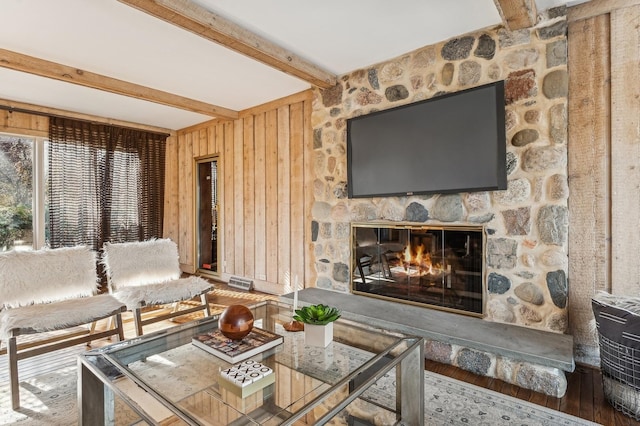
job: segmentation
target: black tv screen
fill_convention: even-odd
[[[494,83],[406,105],[353,118],[347,120],[348,196],[352,198],[413,195],[418,194],[466,192],[506,189],[507,184],[505,159],[506,153],[504,81]]]

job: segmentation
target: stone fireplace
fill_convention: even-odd
[[[352,223],[352,262],[351,291],[356,294],[374,297],[483,317],[485,288],[484,281],[484,229],[480,226],[428,226],[424,224],[392,223]]]
[[[416,224],[425,228],[420,232],[431,234],[430,228],[476,227],[482,230],[484,244],[482,269],[484,298],[479,319],[453,314],[457,321],[472,321],[480,326],[514,325],[530,334],[546,332],[561,338],[568,327],[569,290],[567,277],[568,265],[567,87],[566,17],[562,8],[540,16],[536,28],[514,31],[494,27],[459,36],[341,76],[334,88],[315,91],[312,112],[313,152],[309,160],[313,166],[313,203],[311,207],[311,246],[316,276],[315,287],[332,293],[352,293],[352,285],[374,288],[375,282],[367,283],[367,277],[377,273],[380,281],[384,278],[385,261],[399,259],[394,247],[381,258],[375,251],[361,274],[355,261],[352,224]],[[347,134],[346,122],[350,118],[497,81],[505,80],[506,135],[507,139],[506,166],[508,185],[505,191],[494,191],[349,199],[348,194]],[[547,394],[561,396],[567,387],[563,371],[540,361],[546,357],[524,360],[517,354],[497,354],[480,342],[473,348],[450,343],[442,336],[467,331],[451,327],[425,344],[425,357],[534,389],[543,381],[556,390]],[[423,293],[448,292],[445,265],[440,286],[428,284],[428,289],[414,288]],[[512,340],[536,350],[545,349],[546,340],[518,339],[516,334]],[[419,309],[416,319],[436,314],[449,314],[437,309]],[[382,231],[376,237],[383,242],[393,242],[394,237],[387,238]],[[413,312],[415,306],[402,305]],[[377,303],[377,298],[364,298]]]
[[[312,111],[313,141],[313,201],[311,208],[311,247],[314,257],[315,287],[349,294],[360,273],[353,259],[352,223],[416,224],[427,227],[478,227],[484,230],[484,301],[480,310],[483,320],[560,333],[565,333],[568,325],[568,278],[567,237],[568,233],[567,132],[566,20],[563,14],[542,17],[537,28],[511,32],[500,27],[490,28],[453,38],[342,76],[334,88],[315,91]],[[491,82],[505,80],[507,190],[467,193],[421,195],[348,199],[347,141],[346,119]],[[382,264],[373,260],[371,273]]]

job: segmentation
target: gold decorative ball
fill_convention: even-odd
[[[245,305],[230,305],[220,314],[218,325],[221,332],[224,336],[232,340],[240,340],[250,333],[253,327],[254,319],[252,312]]]

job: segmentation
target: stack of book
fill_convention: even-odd
[[[230,363],[237,363],[269,349],[283,343],[283,336],[261,328],[253,327],[252,331],[241,340],[232,340],[226,337],[218,330],[213,331],[195,336],[192,340],[193,344]]]

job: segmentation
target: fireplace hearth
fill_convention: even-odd
[[[351,290],[355,294],[381,298],[476,316],[484,316],[484,229],[478,226],[433,226],[409,224],[352,223],[352,263]]]

